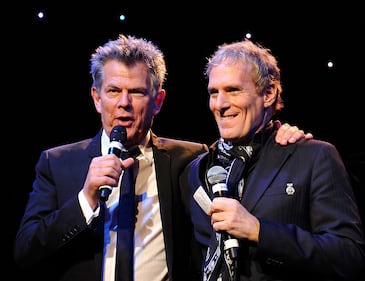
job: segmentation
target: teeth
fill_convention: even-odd
[[[232,119],[235,117],[233,116],[223,116],[220,118],[225,119]]]

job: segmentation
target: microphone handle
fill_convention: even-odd
[[[238,257],[238,253],[239,245],[238,240],[225,231],[222,231],[221,234],[223,238],[224,247],[224,251],[228,253],[231,259],[235,259]]]
[[[100,196],[100,200],[104,202],[106,202],[108,199],[112,191],[112,187],[110,186],[105,185],[100,187],[99,188]],[[108,150],[108,154],[114,154],[118,157],[122,156],[121,155],[120,143],[111,142],[110,146]]]
[[[106,202],[108,200],[110,193],[111,195],[112,187],[110,186],[104,185],[106,186],[102,186],[99,188],[100,196],[100,200],[104,202]]]
[[[220,233],[221,233],[224,245],[224,249],[225,253],[227,251],[232,260],[238,257],[238,251],[239,245],[238,240],[225,231],[221,231]],[[215,197],[229,197],[229,193],[227,187],[225,183],[217,183],[212,187],[214,192],[215,193],[213,193]]]

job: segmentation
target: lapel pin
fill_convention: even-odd
[[[289,195],[293,195],[295,192],[295,190],[293,186],[293,183],[287,183],[286,188],[286,193]]]

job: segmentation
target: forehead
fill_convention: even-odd
[[[130,82],[137,81],[147,83],[148,81],[148,69],[146,65],[142,62],[138,62],[131,64],[127,64],[123,62],[116,60],[111,60],[106,62],[104,66],[104,76],[105,80],[113,80],[116,82]]]
[[[231,63],[223,62],[214,66],[213,66],[209,75],[209,81],[208,85],[210,88],[223,83],[226,84],[233,84],[245,82],[252,82],[251,69],[248,64],[240,62]]]

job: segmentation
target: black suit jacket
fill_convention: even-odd
[[[101,129],[94,138],[53,148],[42,152],[36,167],[36,177],[16,239],[14,250],[14,257],[21,268],[31,269],[26,276],[34,272],[36,280],[61,280],[65,281],[78,280],[96,281],[101,280],[101,268],[103,244],[101,232],[102,227],[97,219],[88,227],[82,213],[77,196],[83,185],[92,158],[101,155]],[[170,280],[186,280],[190,278],[188,269],[190,249],[189,242],[190,232],[189,221],[183,211],[178,181],[179,174],[188,162],[207,149],[205,145],[191,142],[157,137],[152,133],[152,141],[162,222],[166,249],[168,272]]]
[[[363,227],[347,172],[338,152],[332,144],[317,140],[302,141],[284,147],[274,142],[274,133],[264,145],[254,168],[248,178],[241,204],[260,221],[259,243],[255,244],[240,240],[241,250],[246,249],[242,255],[242,263],[248,264],[248,268],[244,269],[240,280],[359,280],[359,276],[364,278],[365,260],[365,249]],[[212,231],[209,218],[191,196],[200,185],[207,190],[205,175],[209,162],[209,154],[203,154],[189,165],[181,177],[181,186],[184,197],[184,202],[195,228],[195,235],[204,252],[209,242]],[[217,148],[213,144],[211,153]]]

